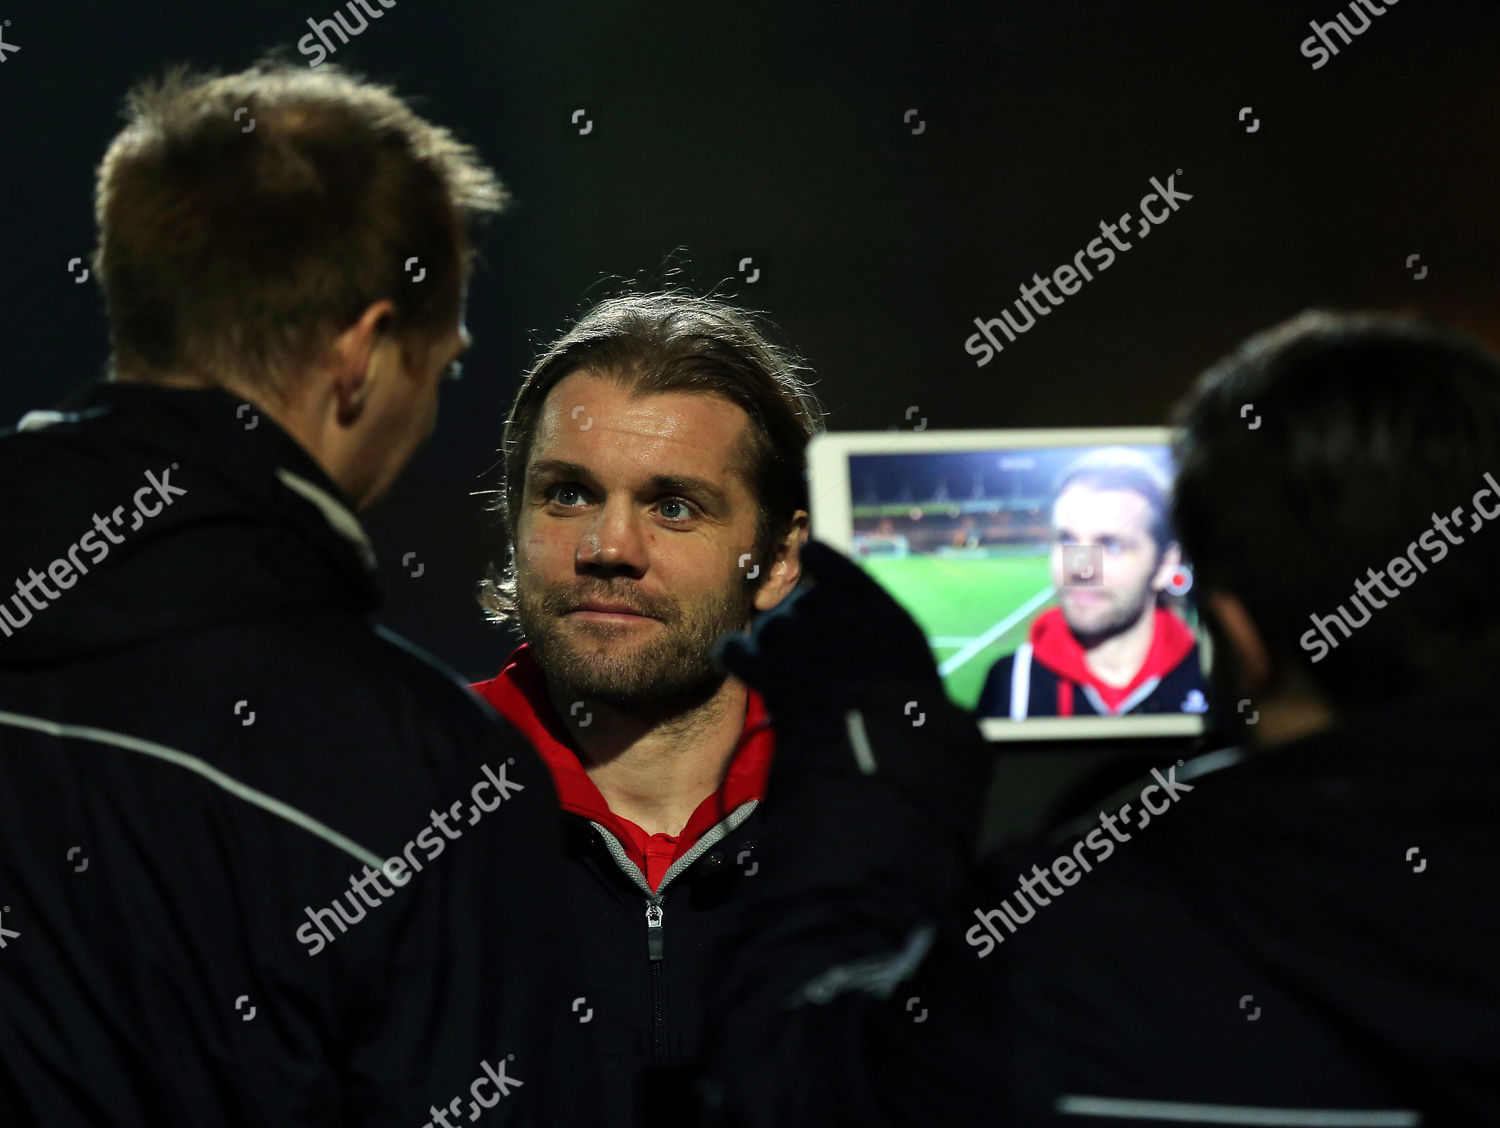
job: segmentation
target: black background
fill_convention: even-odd
[[[617,275],[710,288],[768,312],[817,371],[831,430],[902,428],[913,405],[932,427],[1157,424],[1197,371],[1253,331],[1305,308],[1414,308],[1500,341],[1494,305],[1500,4],[1400,0],[1319,71],[1298,51],[1310,21],[1329,22],[1344,6],[1333,1],[804,5],[607,2],[516,6],[402,0],[331,59],[419,97],[418,109],[473,142],[513,188],[519,205],[486,235],[467,322],[477,341],[462,382],[446,388],[438,434],[369,519],[389,592],[383,620],[473,678],[493,674],[511,642],[479,619],[471,589],[500,543],[475,491],[491,488],[503,415],[533,352]],[[67,260],[93,251],[92,178],[129,85],[173,61],[235,71],[272,46],[293,44],[334,4],[68,4],[27,0],[0,7],[5,42],[21,46],[0,68],[0,419],[52,404],[101,371],[107,344],[98,289],[69,279]],[[982,369],[962,349],[975,317],[996,317],[1034,272],[1049,273],[1174,170],[1191,202]],[[753,285],[736,274],[745,255],[761,270]],[[581,107],[594,126],[582,137],[569,119]],[[399,566],[408,551],[425,565],[416,579]],[[1424,279],[1405,262],[1420,253]],[[674,254],[686,270],[665,275]]]

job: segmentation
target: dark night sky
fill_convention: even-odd
[[[1336,0],[1097,3],[738,5],[629,2],[509,6],[402,0],[333,59],[423,98],[418,109],[472,141],[513,187],[519,205],[486,235],[467,322],[476,339],[463,382],[446,389],[439,433],[370,520],[389,590],[383,621],[473,677],[494,673],[509,642],[481,623],[469,593],[497,544],[473,491],[489,487],[503,415],[532,353],[613,275],[659,280],[669,254],[686,256],[685,281],[767,311],[815,368],[832,430],[896,428],[915,404],[933,427],[1157,424],[1196,372],[1250,332],[1310,306],[1421,309],[1500,343],[1493,298],[1500,107],[1495,60],[1500,4],[1423,0],[1399,2],[1319,71],[1298,50],[1312,20],[1334,19]],[[92,172],[116,128],[118,99],[133,82],[173,61],[236,70],[333,11],[331,0],[247,5],[15,2],[2,11],[4,41],[22,48],[0,65],[0,335],[0,419],[53,403],[101,370],[106,345],[99,291],[68,279],[67,260],[92,251]],[[1049,273],[1174,170],[1192,201],[982,369],[962,348],[976,317],[996,317],[1034,272]],[[409,550],[426,564],[417,580],[398,566]],[[735,274],[747,254],[762,273],[752,285]],[[582,137],[569,118],[582,107],[594,128]],[[1414,253],[1428,271],[1419,281],[1405,262]]]

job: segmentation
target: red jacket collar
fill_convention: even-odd
[[[1093,687],[1110,709],[1115,709],[1148,679],[1163,676],[1180,664],[1193,649],[1196,640],[1191,630],[1175,615],[1160,606],[1155,609],[1152,641],[1144,662],[1132,680],[1124,686],[1114,687],[1101,682],[1087,667],[1084,650],[1067,626],[1061,608],[1053,607],[1033,621],[1029,637],[1035,660],[1070,681]]]
[[[645,871],[644,844],[649,837],[638,825],[614,814],[583,767],[567,736],[566,728],[548,701],[542,673],[526,643],[515,649],[496,678],[472,686],[528,739],[551,771],[563,809],[600,823],[614,834]],[[686,852],[699,838],[741,804],[763,798],[775,743],[762,697],[751,688],[748,693],[744,730],[719,790],[702,801],[677,839],[676,857]]]

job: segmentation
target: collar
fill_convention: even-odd
[[[599,823],[614,834],[645,873],[646,869],[646,845],[674,841],[671,835],[649,835],[636,824],[615,814],[584,768],[546,694],[544,677],[527,643],[517,648],[496,677],[472,687],[529,740],[550,770],[564,810]],[[763,798],[774,749],[774,740],[762,695],[749,687],[744,728],[719,789],[701,802],[676,840],[669,861],[687,852],[709,830],[745,802]]]
[[[16,426],[17,431],[40,430],[50,425],[110,414],[130,418],[140,413],[173,419],[173,446],[202,463],[211,464],[232,483],[248,492],[264,494],[264,464],[273,464],[277,481],[316,508],[321,520],[354,550],[365,573],[373,575],[378,569],[374,549],[348,497],[300,442],[263,411],[221,388],[181,388],[140,382],[100,380],[81,386],[57,411],[31,412]]]

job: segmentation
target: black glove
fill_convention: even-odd
[[[719,661],[736,676],[762,693],[773,716],[831,709],[875,683],[893,683],[943,692],[940,678],[924,634],[910,615],[859,566],[824,543],[809,540],[801,550],[804,582],[776,608],[759,616],[749,634],[724,635],[715,649]]]
[[[883,875],[875,883],[895,898],[903,884],[892,875],[912,870],[912,902],[927,905],[951,891],[964,872],[956,860],[970,856],[993,757],[971,715],[948,700],[924,634],[907,612],[856,564],[824,543],[808,542],[801,551],[806,582],[773,610],[761,615],[748,635],[725,635],[716,647],[720,663],[764,696],[777,742],[765,801],[773,822],[796,828],[782,835],[769,834],[761,848],[767,868],[776,863],[775,838],[793,853],[781,863],[826,900],[851,872]]]

